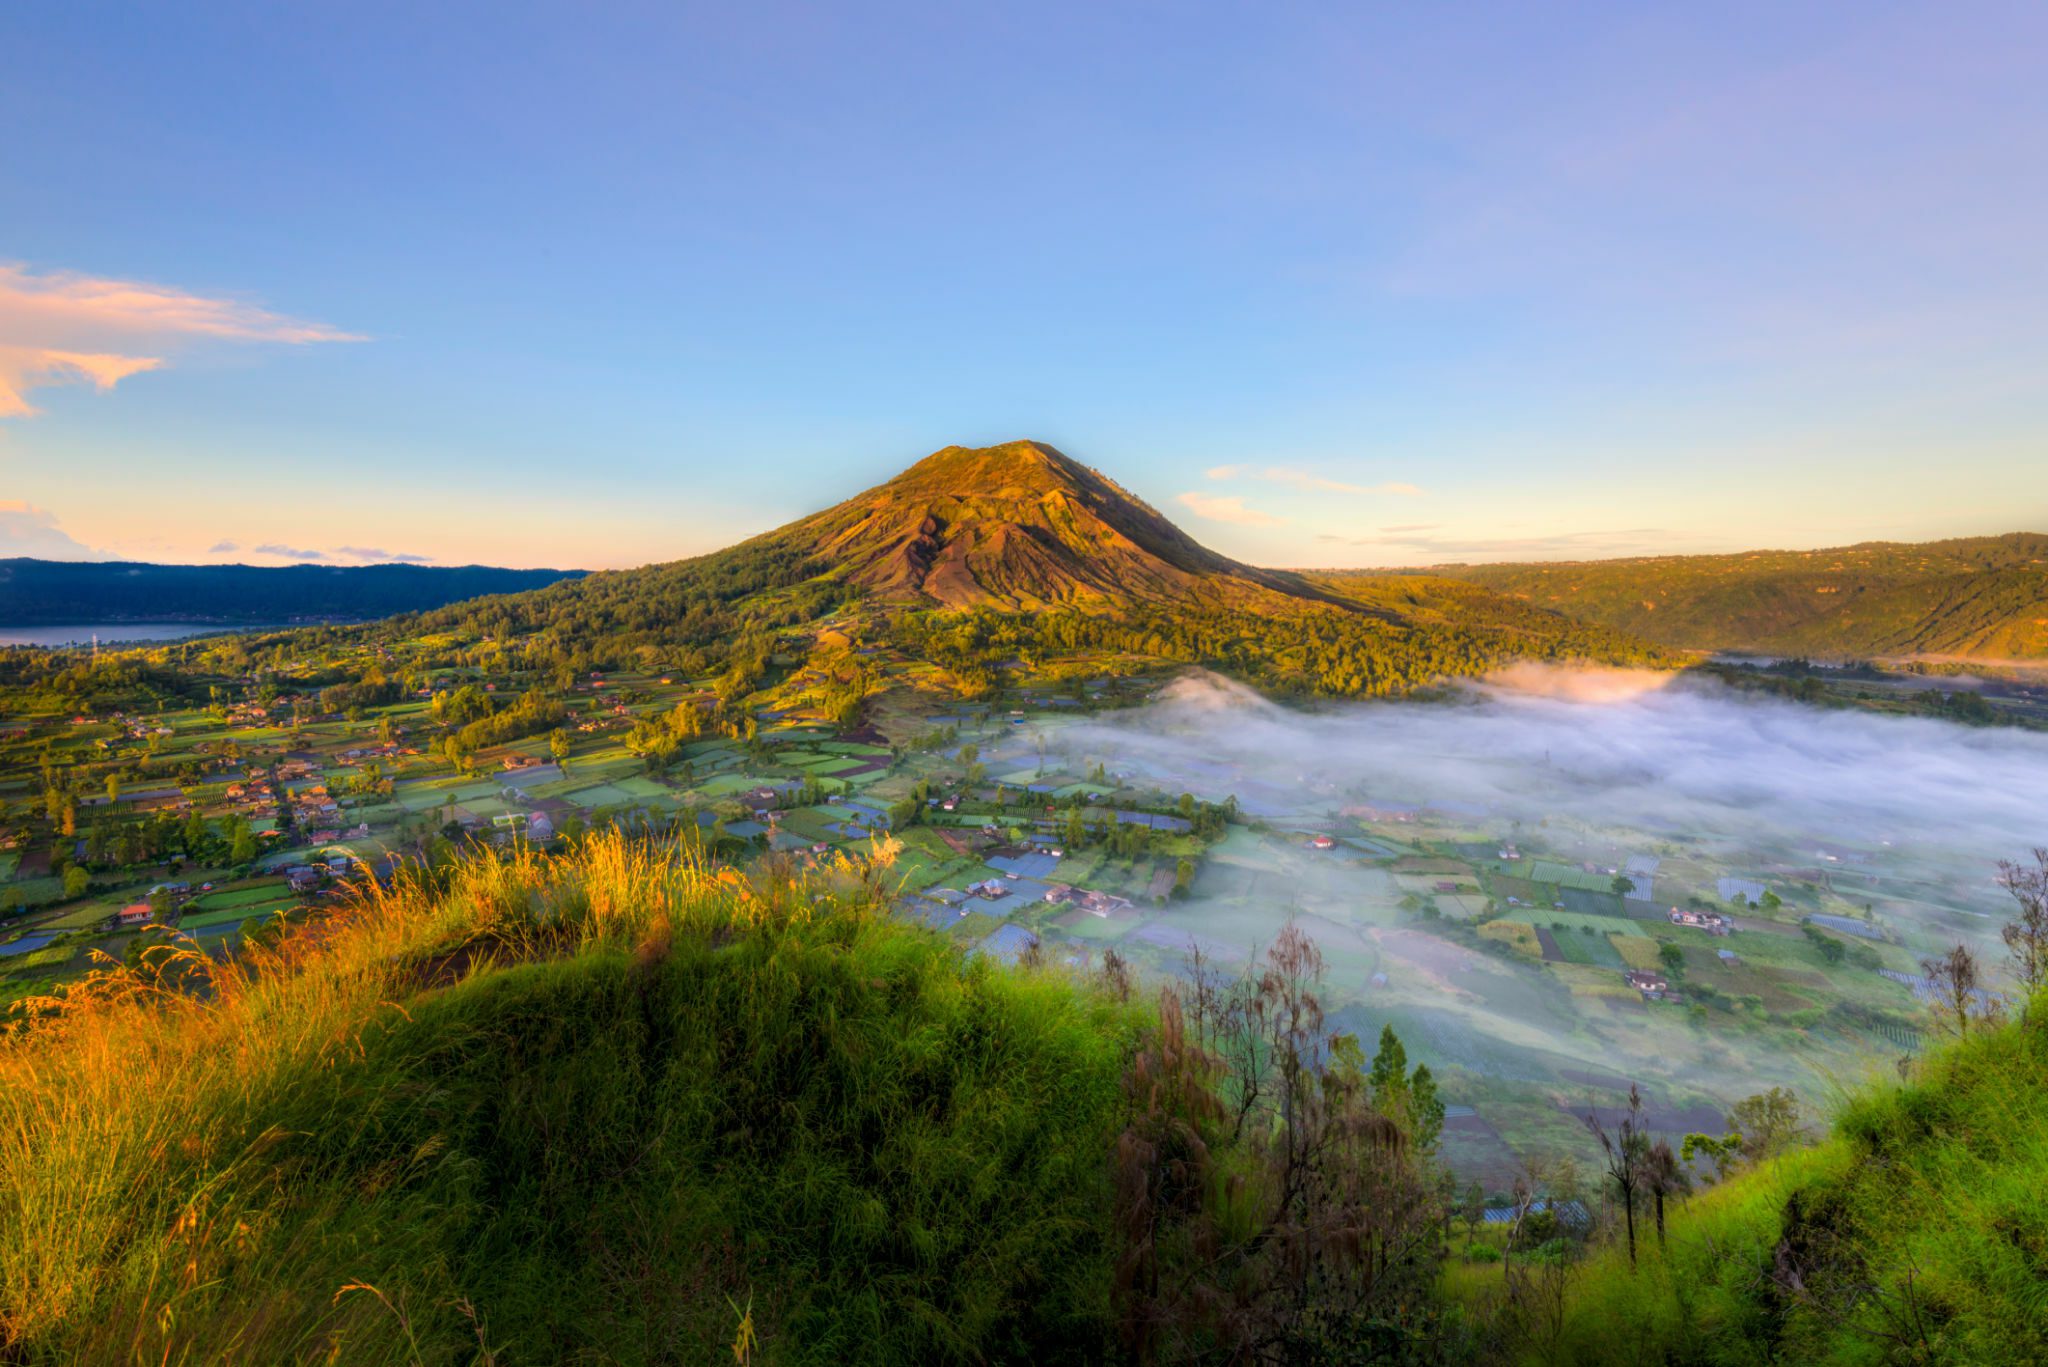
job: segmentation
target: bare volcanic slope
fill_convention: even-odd
[[[1104,475],[1039,442],[1019,441],[986,448],[948,447],[927,457],[886,483],[757,540],[794,548],[880,599],[957,608],[1109,607],[1133,602],[1204,602],[1240,607],[1276,597],[1312,601],[1322,596],[1289,575],[1249,567],[1204,548],[1156,511]]]

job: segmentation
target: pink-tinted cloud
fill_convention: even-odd
[[[102,392],[133,375],[165,366],[165,352],[203,341],[297,345],[364,339],[326,324],[295,319],[242,300],[200,295],[166,286],[62,272],[35,272],[19,264],[0,263],[0,418],[33,416],[37,411],[26,396],[33,389],[68,383],[89,383]]]
[[[1237,496],[1217,496],[1191,491],[1178,495],[1178,501],[1196,516],[1210,521],[1245,526],[1280,526],[1285,519],[1246,506],[1243,499]]]

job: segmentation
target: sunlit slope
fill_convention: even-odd
[[[802,884],[717,871],[610,839],[558,861],[484,859],[458,868],[447,887],[386,896],[246,963],[212,966],[213,992],[200,998],[124,990],[0,1044],[0,1360],[21,1364],[172,1362],[415,1364],[732,1361],[730,1346],[750,1306],[759,1363],[1028,1362],[1099,1359],[1107,1335],[1109,1146],[1123,1114],[1122,1065],[1137,1016],[1061,978],[1004,973],[882,916],[875,891],[851,865]]]
[[[1876,543],[1812,552],[1764,551],[1737,554],[1586,562],[1434,567],[1427,574],[1458,579],[1671,647],[1841,657],[1952,655],[1991,659],[2048,658],[2048,535],[2015,532],[2005,536],[1920,544]],[[1340,585],[1351,576],[1335,576],[1323,581]]]
[[[1617,1246],[1577,1274],[1558,1330],[1542,1334],[1527,1360],[1615,1365],[1654,1362],[1701,1364],[2034,1363],[2048,1361],[2048,1173],[2048,1033],[2039,1022],[2046,998],[2036,1003],[2034,1023],[1981,1032],[1927,1060],[1912,1082],[1868,1091],[1847,1105],[1827,1142],[1740,1175],[1677,1209],[1663,1251],[1645,1231],[1641,1265],[1633,1270]]]
[[[1315,596],[1290,576],[1254,569],[1202,547],[1169,520],[1101,474],[1038,442],[1022,441],[986,448],[949,447],[929,456],[886,483],[772,534],[769,539],[796,547],[877,596],[951,607],[1026,608],[1173,600],[1286,607]]]
[[[682,667],[711,669],[733,642],[750,632],[796,630],[851,609],[885,631],[909,616],[941,618],[893,635],[913,654],[943,640],[950,664],[983,668],[1027,648],[1038,657],[1104,650],[1208,665],[1263,684],[1343,695],[1394,692],[1528,658],[1650,663],[1656,650],[1620,632],[1454,580],[1405,578],[1333,585],[1241,564],[1200,545],[1165,517],[1104,476],[1035,441],[983,448],[946,447],[873,489],[774,531],[696,559],[596,575],[533,593],[486,599],[392,622],[385,635],[445,635],[475,641],[527,638],[564,656],[600,665],[638,652],[693,651]],[[962,629],[990,659],[964,658],[957,649],[961,617],[976,618]]]

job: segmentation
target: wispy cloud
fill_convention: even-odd
[[[1408,482],[1391,481],[1373,485],[1365,485],[1331,479],[1292,467],[1252,467],[1240,465],[1226,465],[1210,468],[1204,475],[1212,481],[1249,480],[1275,484],[1311,492],[1329,492],[1359,495],[1420,496],[1426,492],[1420,487]]]
[[[303,562],[323,562],[329,559],[327,552],[315,549],[296,548],[275,543],[263,543],[252,548],[256,554],[266,555]]]
[[[433,557],[406,553],[394,553],[378,548],[342,546],[335,548],[337,553],[365,561],[405,564],[430,564]]]
[[[0,557],[28,557],[64,560],[87,560],[108,558],[77,540],[61,528],[55,515],[48,510],[19,500],[0,500]]]
[[[208,549],[208,554],[223,554],[234,553],[240,549],[239,545],[231,540],[223,540],[216,543]]]
[[[1419,555],[1442,561],[1463,560],[1493,561],[1616,558],[1679,553],[1690,548],[1687,537],[1665,529],[1645,528],[1571,532],[1517,537],[1482,537],[1439,534],[1435,524],[1382,527],[1377,535],[1349,538],[1337,536],[1318,537],[1320,541],[1334,542],[1409,559]]]
[[[1177,501],[1198,517],[1215,522],[1246,526],[1280,526],[1285,519],[1248,507],[1241,497],[1208,495],[1197,491],[1188,491],[1177,496]]]
[[[104,392],[130,376],[165,367],[167,353],[199,341],[296,345],[365,340],[330,325],[292,318],[242,300],[196,294],[168,286],[65,272],[35,272],[20,264],[0,263],[0,418],[26,418],[38,412],[27,396],[33,389],[85,382]]]

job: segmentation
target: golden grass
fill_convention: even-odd
[[[840,857],[802,877],[775,863],[749,874],[710,865],[694,842],[653,846],[611,834],[593,838],[567,859],[525,850],[402,875],[389,890],[366,884],[327,916],[280,936],[258,936],[232,959],[216,962],[188,941],[166,936],[135,969],[111,961],[58,995],[27,1000],[0,1039],[0,1347],[43,1339],[86,1308],[118,1303],[125,1324],[107,1325],[107,1341],[130,1341],[126,1327],[175,1323],[184,1303],[263,1243],[265,1209],[219,1195],[284,1137],[261,1123],[268,1088],[297,1068],[337,1068],[362,1057],[364,1035],[422,987],[497,963],[603,946],[650,947],[687,928],[720,934],[808,921],[822,905],[852,897],[875,903],[894,845],[878,847],[872,862]],[[159,1179],[166,1159],[217,1175],[195,1191]],[[343,1314],[382,1315],[371,1296],[358,1296]],[[260,1327],[263,1307],[250,1307],[252,1333]]]

